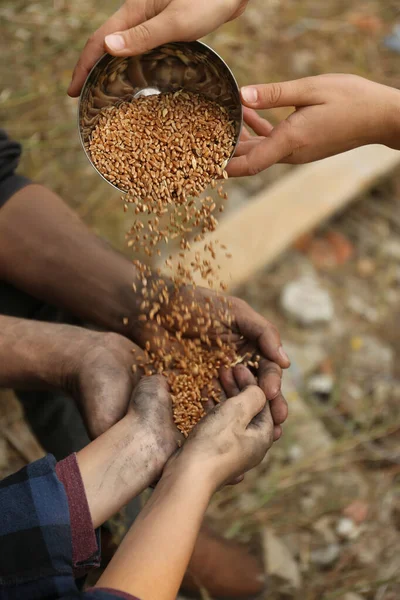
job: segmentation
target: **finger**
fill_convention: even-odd
[[[239,143],[235,151],[235,157],[243,156],[248,154],[262,142],[265,138],[261,137],[253,137],[252,139],[248,141],[240,142]]]
[[[310,77],[297,80],[277,83],[246,86],[241,89],[241,97],[244,104],[251,108],[265,109],[278,107],[297,106],[304,106],[321,103],[318,81],[316,77]]]
[[[134,27],[124,31],[118,31],[106,37],[105,42],[107,50],[112,54],[116,56],[131,56],[141,54],[163,44],[164,44],[176,39],[176,25],[174,17],[175,12],[165,9],[162,13],[144,22],[138,24]]]
[[[278,426],[279,425],[283,424],[286,420],[288,416],[288,405],[286,400],[282,393],[279,393],[277,397],[270,401],[271,413],[273,417],[274,425]]]
[[[265,395],[259,387],[255,385],[248,386],[236,397],[228,399],[221,408],[221,412],[233,411],[243,426],[247,427],[254,418],[257,415],[262,411],[266,404],[266,399]]]
[[[123,28],[128,19],[134,25],[140,22],[140,17],[134,15],[131,10],[128,15],[128,10],[125,3],[116,13],[105,22],[103,26],[98,29],[89,39],[85,46],[75,67],[70,85],[68,89],[68,94],[72,97],[77,97],[80,93],[84,83],[90,71],[97,61],[105,52],[104,40],[106,35]]]
[[[244,390],[247,387],[257,385],[257,381],[251,371],[243,365],[238,365],[233,368],[233,375],[240,391]]]
[[[230,298],[235,319],[241,335],[248,341],[259,347],[262,355],[269,360],[274,362],[282,368],[286,368],[290,366],[290,361],[282,346],[281,339],[278,330],[268,321],[254,310],[245,302],[237,298]]]
[[[245,107],[243,111],[244,116],[244,120],[246,123],[258,136],[267,137],[269,136],[274,127],[270,122],[259,115],[255,110]]]
[[[134,392],[134,400],[140,396],[144,396],[147,401],[151,398],[156,398],[160,400],[169,400],[170,394],[169,386],[167,380],[164,376],[160,375],[154,375],[150,376],[142,377],[139,383]]]
[[[253,138],[247,127],[243,126],[241,132],[240,137],[240,141],[247,141]]]
[[[261,388],[270,402],[271,412],[275,426],[280,425],[285,422],[288,416],[288,406],[286,400],[281,392],[282,371],[279,365],[267,360],[262,360],[260,363],[258,373],[258,380]]]
[[[281,122],[278,126],[274,127],[269,136],[243,156],[233,159],[229,164],[228,175],[232,177],[254,176],[273,165],[281,162],[290,161],[290,156],[302,145],[297,140],[299,132],[295,132],[289,121],[286,120]]]
[[[263,439],[268,442],[269,447],[271,446],[274,440],[274,426],[269,403],[267,403],[264,407],[253,419],[249,425],[249,429],[253,429],[262,430],[263,434]]]
[[[279,395],[281,388],[282,370],[279,365],[266,359],[261,359],[259,362],[258,377],[258,381],[261,388],[265,394],[268,400],[272,400]]]
[[[236,396],[240,393],[240,390],[233,374],[233,370],[230,368],[221,367],[219,375],[221,384],[228,399],[229,398]]]
[[[237,476],[236,478],[231,481],[230,481],[225,485],[236,485],[240,483],[244,480],[245,476],[244,474]]]
[[[279,440],[281,438],[283,431],[281,426],[276,426],[275,424],[273,432],[273,441],[275,442]]]

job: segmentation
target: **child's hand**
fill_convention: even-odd
[[[246,124],[257,134],[253,138],[245,129],[235,157],[231,162],[227,170],[231,176],[243,176],[256,174],[278,162],[301,164],[325,158],[364,145],[378,143],[400,150],[400,91],[353,75],[332,74],[306,78],[294,81],[244,87],[241,92],[245,109],[244,116]],[[292,106],[296,108],[295,112],[275,127],[260,117],[253,109],[266,109]]]
[[[215,407],[194,429],[187,440],[180,454],[177,458],[183,468],[192,469],[210,483],[214,491],[223,485],[234,480],[260,463],[273,442],[273,422],[269,405],[263,392],[257,385],[254,377],[244,366],[238,365],[233,370],[238,389],[240,393]]]

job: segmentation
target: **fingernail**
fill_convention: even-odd
[[[252,87],[243,87],[241,90],[242,99],[247,103],[251,104],[255,104],[257,101],[258,97],[258,93],[256,88]]]
[[[282,346],[280,346],[278,350],[278,352],[282,359],[287,362],[290,362],[290,360],[288,356]]]
[[[105,37],[105,42],[107,46],[110,50],[117,51],[123,50],[125,47],[125,40],[123,36],[117,34],[113,34]]]

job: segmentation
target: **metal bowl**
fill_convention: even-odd
[[[125,58],[116,58],[106,53],[92,69],[83,87],[79,103],[79,129],[82,145],[90,162],[100,176],[116,189],[122,191],[107,180],[92,162],[89,150],[90,136],[97,123],[101,109],[138,97],[175,91],[181,89],[202,94],[224,106],[235,125],[235,146],[232,157],[238,143],[242,125],[242,108],[238,84],[232,72],[220,56],[204,43],[196,41],[187,43],[172,43],[161,46],[143,55]]]

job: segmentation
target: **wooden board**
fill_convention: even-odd
[[[254,272],[270,263],[302,234],[309,230],[341,209],[371,185],[378,178],[386,174],[400,163],[400,152],[376,145],[361,148],[308,165],[298,167],[275,184],[264,190],[251,200],[248,205],[227,216],[221,223],[217,231],[207,237],[207,241],[216,239],[227,246],[233,258],[226,258],[224,251],[219,254],[218,261],[221,266],[221,278],[231,289],[247,280]],[[190,263],[196,251],[203,253],[204,242],[194,245],[184,262]],[[199,275],[196,282],[201,285],[206,285]]]

